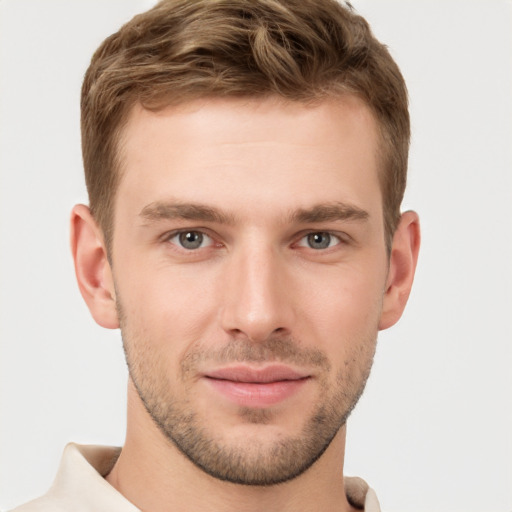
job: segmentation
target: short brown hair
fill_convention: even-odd
[[[354,12],[349,3],[342,5],[335,0],[163,0],[150,10],[135,17],[102,43],[93,57],[82,87],[82,147],[86,181],[92,213],[102,229],[108,248],[112,237],[114,201],[120,178],[118,143],[123,126],[134,104],[139,103],[150,110],[203,97],[279,96],[292,101],[310,102],[346,93],[354,94],[363,99],[373,112],[381,133],[382,170],[379,177],[383,196],[386,242],[389,247],[400,216],[400,206],[405,188],[410,132],[406,85],[398,67],[385,47],[375,39],[366,21]]]

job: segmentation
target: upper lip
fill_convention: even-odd
[[[249,383],[268,383],[282,381],[303,379],[309,377],[307,373],[302,373],[285,365],[279,364],[275,364],[266,366],[262,368],[257,368],[241,365],[216,369],[205,372],[204,376],[208,378],[238,382]]]

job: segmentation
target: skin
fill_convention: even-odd
[[[85,205],[75,206],[72,217],[72,246],[79,286],[95,320],[106,328],[121,328],[130,371],[127,438],[122,453],[107,480],[139,508],[154,511],[351,510],[343,490],[345,419],[362,391],[372,363],[378,331],[394,324],[401,315],[410,292],[419,248],[419,225],[416,213],[406,211],[394,236],[390,258],[386,253],[381,192],[379,186],[378,136],[374,117],[360,100],[347,96],[308,106],[276,99],[207,99],[152,113],[136,105],[126,126],[121,146],[122,177],[116,198],[113,244],[109,262],[101,233]],[[194,417],[181,431],[196,430],[225,454],[237,454],[248,475],[259,474],[271,480],[270,470],[284,459],[281,475],[305,452],[291,453],[289,448],[308,440],[307,431],[319,414],[325,414],[325,428],[309,438],[320,440],[295,474],[287,474],[280,485],[241,485],[225,472],[239,471],[231,458],[215,477],[181,452],[169,437],[182,435],[174,418]],[[300,376],[300,383],[288,393],[273,395],[261,381],[256,390],[244,384],[242,400],[228,378],[228,394],[220,390],[214,372],[238,369],[271,373],[277,365]],[[188,232],[193,243],[202,235],[202,244],[183,247]],[[277,445],[289,446],[273,459]]]

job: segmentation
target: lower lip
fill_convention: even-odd
[[[212,387],[233,402],[240,406],[261,408],[275,405],[285,400],[298,392],[303,385],[307,382],[308,378],[293,380],[288,380],[265,383],[251,383],[232,381],[220,379],[207,378],[207,380]]]

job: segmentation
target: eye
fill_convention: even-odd
[[[200,248],[209,246],[213,244],[213,240],[209,236],[204,233],[200,231],[191,231],[182,231],[175,234],[169,238],[169,241],[187,250],[195,250]]]
[[[329,248],[339,244],[341,241],[339,237],[328,232],[312,232],[303,237],[299,242],[298,246],[307,247],[317,250],[320,250]]]

